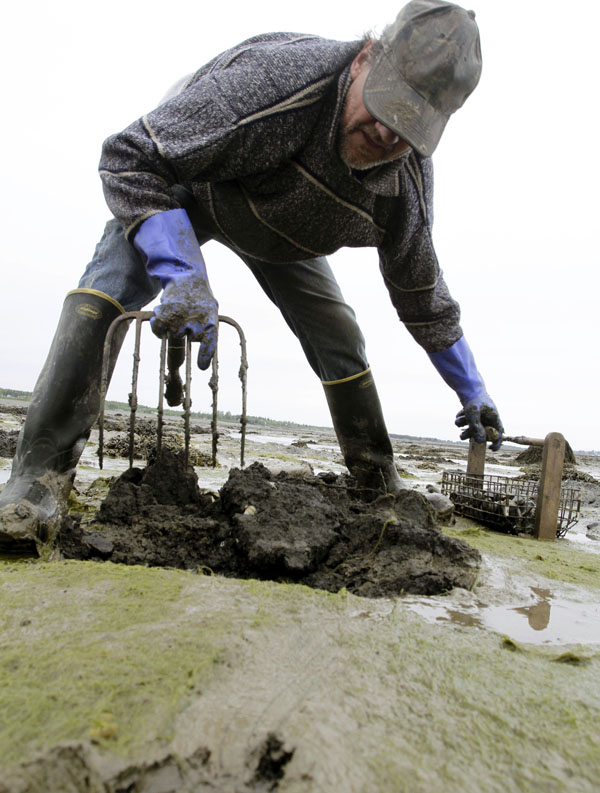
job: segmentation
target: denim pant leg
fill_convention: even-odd
[[[364,339],[353,310],[345,301],[331,268],[324,257],[301,261],[291,264],[270,264],[248,257],[242,257],[270,299],[277,305],[288,325],[300,341],[309,363],[322,382],[332,381],[352,376],[368,368]]]
[[[125,311],[137,311],[155,298],[163,288],[159,279],[148,275],[141,256],[133,246],[125,237],[122,227],[116,220],[112,219],[107,223],[102,237],[96,248],[92,259],[79,282],[79,288],[94,289],[105,293],[119,302]]]

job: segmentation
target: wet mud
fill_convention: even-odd
[[[113,434],[103,442],[103,456],[114,458],[128,458],[130,454],[130,433],[128,420],[124,419],[104,418],[104,430]],[[135,424],[135,429],[133,439],[133,458],[137,460],[148,460],[156,447],[156,421],[148,419],[138,419]],[[162,444],[173,451],[179,451],[183,449],[183,439],[180,432],[166,423],[163,427]],[[190,462],[195,466],[212,465],[212,457],[192,448],[190,455]],[[209,432],[201,427],[195,426],[190,428],[191,432],[198,434]]]
[[[8,458],[9,459],[13,458],[16,452],[16,448],[19,431],[17,430],[8,430],[0,429],[0,457]]]
[[[480,553],[461,540],[445,536],[436,525],[435,515],[422,494],[412,490],[366,502],[350,476],[329,473],[316,476],[281,473],[275,475],[258,462],[244,469],[233,469],[218,494],[201,491],[193,467],[185,464],[183,454],[168,448],[154,454],[145,468],[132,468],[114,480],[93,521],[83,521],[81,515],[71,514],[64,520],[56,542],[64,558],[107,560],[126,564],[159,565],[235,577],[294,582],[333,592],[343,589],[368,598],[410,593],[431,595],[446,592],[455,587],[472,588],[481,562]]]
[[[530,446],[515,457],[515,462],[519,465],[524,465],[541,464],[543,453],[543,446]],[[572,448],[567,441],[565,448],[565,454],[564,461],[566,465],[576,465],[576,458]]]

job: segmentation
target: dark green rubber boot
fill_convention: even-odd
[[[104,293],[87,289],[77,289],[67,294],[57,329],[45,364],[36,384],[17,446],[10,478],[0,494],[0,552],[24,555],[38,555],[41,546],[50,542],[54,537],[66,512],[67,499],[75,476],[75,468],[99,413],[102,360],[105,337],[111,322],[124,311],[117,302]],[[111,374],[128,325],[123,323],[114,336],[111,348]]]
[[[324,388],[334,427],[346,465],[366,498],[373,498],[382,493],[397,493],[406,488],[399,476],[395,465],[391,443],[387,430],[375,384],[370,369],[343,380],[322,383]]]

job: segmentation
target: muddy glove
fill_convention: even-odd
[[[455,390],[463,406],[457,415],[455,424],[460,427],[468,427],[460,435],[461,439],[473,438],[477,442],[486,442],[486,427],[491,427],[498,431],[498,437],[490,446],[491,450],[496,451],[500,448],[504,430],[496,406],[487,393],[484,382],[476,367],[472,352],[463,336],[447,350],[428,354],[432,363],[448,385]]]
[[[174,209],[153,215],[143,222],[134,237],[133,244],[142,255],[149,275],[160,279],[163,289],[160,305],[154,308],[154,316],[150,321],[153,332],[160,337],[167,335],[179,337],[189,334],[192,340],[201,342],[198,358],[198,366],[202,369],[207,369],[216,349],[218,321],[218,305],[211,291],[202,254],[190,221],[185,209]]]

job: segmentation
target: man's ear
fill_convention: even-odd
[[[363,67],[369,61],[369,51],[373,43],[370,39],[353,60],[350,67],[350,74],[353,80],[357,78]]]

